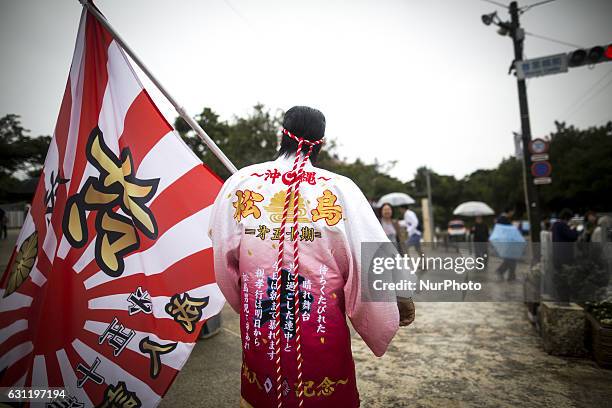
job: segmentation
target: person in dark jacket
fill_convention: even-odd
[[[484,258],[485,265],[487,264],[488,256],[488,248],[489,228],[484,222],[482,216],[477,216],[475,219],[475,223],[471,231],[473,239],[474,247],[474,253],[476,258],[480,257]]]
[[[0,239],[7,239],[8,236],[7,227],[8,222],[5,210],[1,208],[0,209]]]
[[[552,251],[554,271],[553,279],[556,289],[557,300],[567,303],[570,299],[570,289],[568,278],[563,268],[564,265],[570,265],[573,263],[574,253],[573,243],[577,240],[579,233],[574,229],[570,228],[568,223],[572,216],[572,211],[566,208],[561,211],[559,215],[559,219],[552,225],[551,229],[553,246]]]
[[[590,210],[585,213],[583,222],[584,228],[582,235],[578,238],[585,242],[591,242],[591,238],[594,231],[597,226],[598,218],[597,213],[591,210]]]
[[[580,234],[574,229],[570,228],[568,223],[572,216],[572,211],[566,208],[561,211],[558,220],[553,224],[551,229],[552,235],[552,241],[554,244],[561,243],[561,245],[553,245],[553,261],[556,268],[561,268],[562,265],[571,263],[573,259],[573,246],[566,244],[575,242]]]

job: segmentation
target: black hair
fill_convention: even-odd
[[[282,123],[283,127],[296,136],[311,141],[316,141],[324,138],[326,122],[325,117],[319,110],[305,106],[294,106],[286,112]],[[293,157],[297,149],[298,143],[293,139],[283,134],[281,141],[278,157],[282,156]],[[320,144],[313,147],[310,157],[311,162],[315,163],[321,148]],[[306,154],[311,146],[304,144],[301,151]]]
[[[559,219],[566,221],[570,220],[572,218],[573,214],[571,210],[567,208],[565,208],[561,210],[559,215]]]
[[[505,213],[513,212],[514,211],[514,207],[513,207],[507,206],[509,207],[505,207],[504,210]]]
[[[389,206],[390,207],[392,212],[391,217],[393,219],[395,219],[395,214],[396,212],[393,206],[389,203],[385,202],[379,207],[378,212],[378,216],[381,220],[382,218],[382,211],[385,206]]]

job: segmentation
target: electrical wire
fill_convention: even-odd
[[[242,20],[251,31],[256,32],[258,31],[255,28],[247,18],[231,4],[229,0],[224,0],[224,2],[232,11],[236,16]]]
[[[601,77],[582,95],[573,103],[567,108],[561,116],[563,118],[568,118],[572,116],[579,111],[590,101],[597,96],[612,84],[612,78],[603,86],[599,88],[599,90],[593,94],[589,96],[589,94],[597,88],[606,78],[612,74],[612,68]]]
[[[557,0],[545,0],[529,5],[525,6],[520,9],[521,13],[523,13],[527,11],[532,8],[549,3],[556,1]]]
[[[541,35],[525,31],[525,35],[528,35],[532,37],[540,39],[563,45],[574,48],[584,48],[583,46],[556,39],[554,38]]]
[[[502,3],[497,2],[492,0],[481,0],[481,1],[496,5],[497,6],[507,9],[508,9],[509,6]]]

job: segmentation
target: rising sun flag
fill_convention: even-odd
[[[101,406],[152,407],[157,405],[188,358],[204,322],[221,310],[224,300],[214,279],[212,247],[207,234],[211,206],[223,183],[188,148],[161,114],[140,82],[121,47],[98,21],[84,9],[81,19],[70,72],[54,133],[30,211],[26,218],[7,268],[0,282],[0,387],[57,387],[66,389],[65,406]]]

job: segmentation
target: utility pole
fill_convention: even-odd
[[[549,3],[552,1],[541,1],[519,9],[517,2],[513,0],[508,7],[511,18],[509,22],[503,21],[497,16],[497,12],[481,15],[482,23],[488,26],[494,24],[499,27],[497,33],[503,36],[508,35],[513,39],[514,53],[514,59],[510,72],[514,68],[516,73],[522,131],[521,133],[523,157],[523,179],[527,212],[530,225],[530,236],[532,242],[540,242],[540,214],[538,192],[538,187],[534,183],[534,178],[531,172],[532,160],[530,148],[531,134],[527,96],[525,78],[557,74],[567,72],[569,68],[574,68],[606,62],[612,62],[612,43],[594,46],[590,48],[581,48],[568,53],[556,54],[523,61],[523,48],[525,32],[520,26],[519,15],[534,7]],[[540,176],[538,181],[542,184],[552,182],[548,177]],[[546,163],[546,159],[542,159],[539,163],[539,168],[544,163],[548,164],[548,173],[550,173],[550,163]],[[537,253],[535,259],[539,258]]]
[[[517,86],[518,90],[520,114],[521,118],[523,159],[523,178],[526,200],[527,213],[530,226],[530,234],[531,242],[540,242],[540,217],[538,191],[536,187],[533,183],[533,178],[531,174],[531,158],[529,149],[529,145],[531,141],[531,132],[525,79],[520,79],[517,75]],[[518,3],[514,1],[509,4],[509,9],[511,17],[510,32],[513,41],[514,49],[514,61],[523,61],[524,30],[520,28]]]

